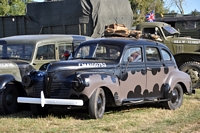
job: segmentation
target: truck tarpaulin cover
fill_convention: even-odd
[[[130,4],[131,3],[127,0],[63,0],[65,1],[43,2],[39,2],[27,4],[27,14],[33,21],[37,22],[41,26],[46,26],[63,25],[84,24],[91,23],[92,34],[91,36],[95,38],[97,37],[101,37],[105,29],[105,25],[108,25],[114,23],[121,23],[123,24],[130,29],[132,25],[133,15]]]

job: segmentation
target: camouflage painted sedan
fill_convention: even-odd
[[[118,106],[139,104],[153,102],[172,110],[181,107],[183,100],[183,94],[191,94],[195,92],[192,88],[190,76],[185,73],[178,70],[176,63],[169,49],[164,44],[148,40],[129,38],[102,38],[84,42],[79,45],[73,55],[72,60],[52,62],[49,65],[46,72],[38,71],[34,71],[23,77],[23,82],[30,97],[18,97],[18,103],[27,103],[31,104],[31,110],[34,115],[39,115],[47,113],[48,109],[54,105],[77,106],[84,106],[88,107],[90,117],[96,119],[103,117],[106,107],[113,106]]]
[[[14,36],[2,38],[0,40],[0,114],[9,114],[14,113],[19,110],[19,105],[17,102],[17,96],[28,96],[22,84],[22,77],[30,72],[34,70],[46,70],[47,65],[51,61],[65,60],[64,53],[66,51],[72,50],[73,46],[76,47],[79,43],[92,38],[88,37],[75,35],[20,35],[18,36]]]

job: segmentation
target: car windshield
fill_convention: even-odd
[[[173,36],[175,34],[180,34],[177,30],[170,26],[165,26],[163,27],[163,31],[166,37],[167,36]]]
[[[95,59],[99,60],[97,59],[108,60],[116,60],[120,59],[121,53],[121,48],[119,46],[111,44],[90,44],[86,45],[82,45],[77,48],[75,52],[74,58],[77,59]]]
[[[8,44],[10,45],[6,44],[0,44],[0,58],[2,59],[6,59],[13,58],[27,60],[31,60],[32,54],[34,49],[34,45],[28,44]]]

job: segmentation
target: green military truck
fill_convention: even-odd
[[[200,16],[198,15],[195,16],[190,14],[183,14],[185,15],[181,14],[174,13],[170,13],[168,14],[163,14],[163,17],[157,16],[156,17],[156,21],[168,23],[169,24],[176,29],[180,31],[180,36],[189,36],[193,38],[197,38],[200,39]]]
[[[24,84],[22,84],[22,77],[30,72],[34,70],[46,70],[48,64],[52,61],[65,60],[64,53],[73,49],[77,46],[82,42],[93,38],[84,36],[76,35],[56,35],[50,34],[52,35],[25,35],[6,37],[0,39],[0,114],[8,114],[15,113],[20,108],[20,104],[17,103],[17,97],[22,96],[28,96],[24,89]]]
[[[193,88],[197,88],[200,87],[200,39],[196,39],[188,37],[180,37],[180,32],[179,32],[168,24],[163,22],[144,22],[137,25],[136,30],[138,30],[142,31],[142,34],[154,34],[160,37],[155,39],[158,41],[159,41],[163,42],[166,46],[168,46],[174,56],[178,66],[180,70],[181,70],[189,74],[192,80],[192,86]]]

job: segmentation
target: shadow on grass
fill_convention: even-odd
[[[63,118],[70,118],[82,120],[87,120],[92,119],[89,117],[89,113],[87,107],[83,108],[78,107],[74,108],[65,107],[61,106],[63,107],[54,107],[50,109],[49,108],[48,114],[47,114],[44,116],[33,116],[31,112],[32,111],[21,111],[17,113],[8,115],[4,115],[0,116],[0,117],[9,118],[28,118],[35,119],[40,118],[55,117],[60,119]],[[141,109],[141,110],[145,108],[163,108],[160,105],[152,103],[149,103],[147,104],[132,105],[128,106],[110,107],[107,107],[105,111],[105,114],[110,114],[118,112],[125,112],[136,109]]]

